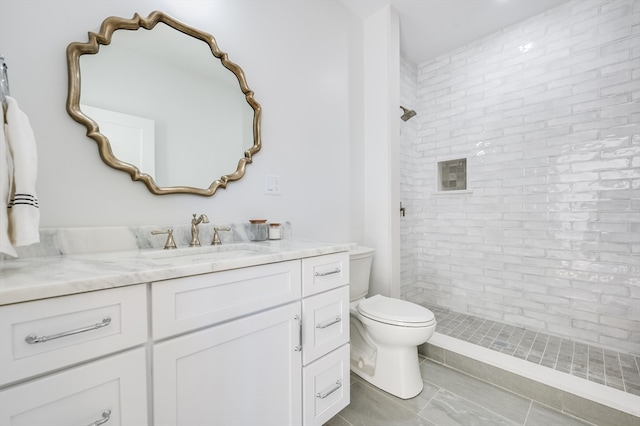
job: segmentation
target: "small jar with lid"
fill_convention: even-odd
[[[278,240],[282,238],[282,236],[281,227],[279,223],[270,223],[269,226],[269,230],[268,234],[270,240]]]
[[[249,221],[250,223],[248,229],[248,238],[252,241],[262,241],[267,240],[269,231],[268,228],[267,221],[263,219],[255,219]]]

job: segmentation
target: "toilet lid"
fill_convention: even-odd
[[[359,313],[374,320],[390,324],[394,324],[408,326],[426,326],[435,323],[435,318],[433,313],[425,307],[404,300],[386,297],[381,295],[375,295],[370,298],[368,298],[358,304],[358,309]]]

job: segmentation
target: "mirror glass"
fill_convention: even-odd
[[[160,12],[154,12],[145,20],[136,15],[132,20],[112,17],[103,22],[100,35],[90,34],[89,44],[72,43],[67,50],[70,70],[70,91],[68,109],[72,117],[87,126],[89,136],[98,142],[103,160],[112,167],[129,172],[134,180],[141,180],[156,194],[183,192],[211,196],[220,187],[226,187],[227,182],[240,179],[253,155],[260,150],[260,109],[247,85],[242,70],[228,59],[224,52],[219,51],[213,37],[178,22]]]

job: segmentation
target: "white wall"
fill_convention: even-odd
[[[453,310],[624,351],[640,353],[640,295],[638,257],[640,249],[640,0],[575,0],[417,67],[418,99],[418,142],[410,154],[403,156],[405,166],[416,171],[402,182],[417,191],[410,202],[417,216],[405,223],[404,235],[418,236],[410,247],[418,261],[403,277],[416,280],[403,283],[405,297],[447,307]],[[440,157],[468,157],[470,194],[434,194],[436,160]]]
[[[399,123],[398,114],[400,76],[399,35],[399,18],[397,12],[391,7],[387,5],[364,20],[364,63],[367,71],[364,75],[364,116],[365,124],[363,154],[365,159],[364,170],[364,210],[363,214],[364,232],[363,243],[376,250],[372,266],[369,295],[378,294],[397,297],[400,293],[399,247],[400,243],[399,222]]]
[[[17,0],[0,0],[0,53],[6,57],[12,94],[29,117],[37,139],[39,159],[38,193],[41,209],[42,228],[179,223],[188,223],[192,213],[206,213],[213,222],[238,222],[257,217],[292,222],[294,236],[336,241],[352,241],[351,228],[356,221],[351,215],[351,174],[362,173],[362,160],[352,158],[351,144],[361,137],[362,118],[351,112],[362,107],[358,87],[362,65],[353,49],[361,49],[360,23],[338,2],[298,1],[207,1]],[[152,10],[161,10],[176,18],[213,35],[224,52],[244,70],[249,85],[263,109],[262,133],[263,149],[248,168],[246,176],[210,198],[190,195],[152,195],[141,182],[132,182],[127,174],[107,167],[99,158],[95,142],[85,136],[85,128],[71,119],[65,111],[67,88],[66,46],[72,41],[87,41],[87,31],[98,32],[103,19],[109,16],[132,17],[135,12],[146,17]],[[264,192],[265,175],[282,176],[282,196],[266,196]],[[162,89],[171,97],[172,86]]]

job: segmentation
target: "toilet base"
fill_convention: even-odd
[[[420,373],[417,347],[401,347],[385,348],[378,346],[377,351],[375,365],[373,372],[370,366],[361,362],[357,359],[351,359],[351,370],[357,375],[368,382],[384,391],[402,399],[409,399],[415,397],[422,391],[424,384]]]

